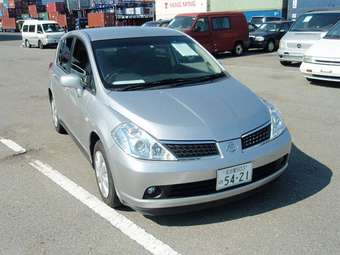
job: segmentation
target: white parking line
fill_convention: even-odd
[[[128,219],[127,218],[108,206],[96,197],[71,180],[66,177],[50,166],[38,160],[34,160],[28,163],[42,174],[43,174],[66,191],[85,205],[87,206],[100,216],[106,220],[113,226],[119,230],[131,239],[135,241],[151,253],[157,255],[175,255],[179,254],[170,247],[162,242]]]
[[[0,142],[6,146],[17,154],[22,154],[26,152],[26,150],[22,147],[13,141],[8,139],[2,138],[0,136]]]

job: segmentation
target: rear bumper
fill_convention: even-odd
[[[300,71],[304,74],[306,78],[315,80],[328,81],[336,82],[340,82],[340,66],[324,65],[317,64],[311,63],[306,63],[304,61],[300,67]]]

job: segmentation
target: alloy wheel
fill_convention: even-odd
[[[96,151],[95,154],[95,160],[94,164],[99,188],[101,193],[104,198],[107,198],[109,195],[109,185],[108,172],[105,160],[103,155],[101,151]]]

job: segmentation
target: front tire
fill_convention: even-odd
[[[44,49],[44,47],[43,43],[39,40],[38,42],[38,46],[40,49]]]
[[[61,124],[59,119],[57,109],[56,107],[54,98],[52,97],[50,100],[50,106],[52,118],[52,122],[54,127],[57,132],[57,133],[62,134],[67,134],[66,130],[64,128]]]
[[[291,62],[289,61],[280,61],[281,65],[286,66],[292,65],[291,64]]]
[[[93,166],[95,171],[97,183],[98,188],[103,201],[106,204],[113,208],[117,208],[122,205],[116,191],[113,180],[111,171],[107,162],[106,156],[103,145],[99,139],[95,145],[93,153]]]
[[[238,42],[235,46],[233,52],[236,56],[241,56],[244,52],[244,48],[242,43]]]
[[[266,46],[266,51],[269,52],[273,52],[275,49],[275,42],[273,40],[269,40]]]

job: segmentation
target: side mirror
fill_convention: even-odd
[[[81,78],[78,76],[74,74],[70,74],[62,76],[61,75],[60,82],[63,87],[76,89],[80,89],[82,88],[81,83]]]

